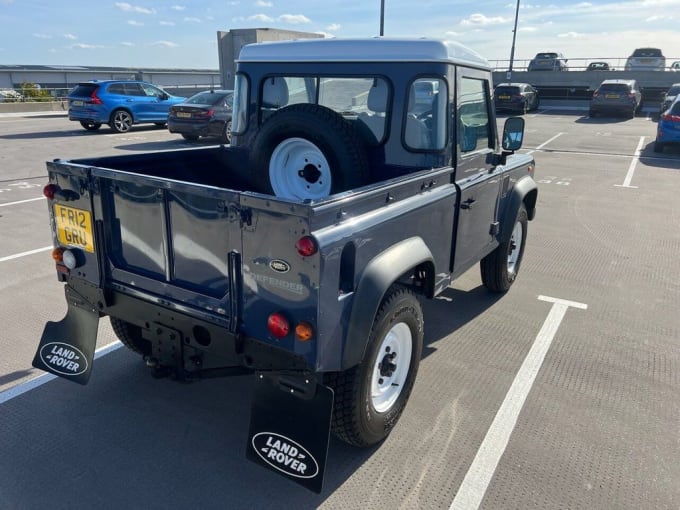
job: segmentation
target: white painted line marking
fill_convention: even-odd
[[[25,393],[43,385],[57,378],[58,377],[50,373],[44,373],[30,380],[20,384],[0,393],[0,404],[2,404]],[[118,349],[124,345],[119,341],[115,341],[95,351],[94,359],[97,359]]]
[[[18,201],[1,204],[0,203],[0,207],[2,207],[16,205],[39,200],[45,200],[45,197],[37,197],[39,198],[35,198]]]
[[[569,307],[588,309],[586,304],[540,295],[537,299],[552,302],[553,305],[531,348],[517,374],[480,447],[451,505],[449,510],[473,510],[479,508],[499,462],[506,448],[520,412],[529,393],[555,335]]]
[[[634,156],[631,162],[626,176],[622,185],[615,185],[615,187],[638,188],[637,186],[631,186],[630,184],[632,180],[635,169],[640,157],[641,149],[644,142],[645,137],[641,136],[637,147],[635,151]]]
[[[527,154],[531,154],[536,151],[540,150],[548,144],[563,134],[567,134],[563,132],[559,132],[559,133],[548,140],[534,149],[527,152]]]
[[[53,249],[53,245],[45,247],[16,254],[3,257],[0,258],[0,263],[4,262],[25,256],[26,256]]]

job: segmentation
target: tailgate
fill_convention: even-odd
[[[235,278],[240,278],[240,270],[229,271],[241,252],[241,216],[239,212],[239,193],[231,190],[100,168],[92,168],[92,176],[99,201],[95,214],[102,221],[105,250],[106,278],[112,285],[121,284],[129,290],[139,290],[226,318],[232,314],[230,295]]]

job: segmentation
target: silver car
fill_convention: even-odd
[[[553,52],[543,52],[537,54],[530,62],[527,69],[529,71],[567,71],[567,60],[561,53]]]
[[[661,50],[657,48],[637,48],[627,60],[625,66],[625,71],[664,71],[666,62]]]

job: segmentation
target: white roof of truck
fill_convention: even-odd
[[[472,50],[457,42],[422,38],[378,38],[346,39],[306,39],[256,43],[247,45],[242,48],[238,61],[243,62],[384,62],[440,62],[470,65],[475,67],[490,68],[488,61]]]

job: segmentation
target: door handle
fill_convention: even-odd
[[[466,201],[461,204],[461,208],[464,209],[471,209],[476,200],[472,198],[468,198]]]

